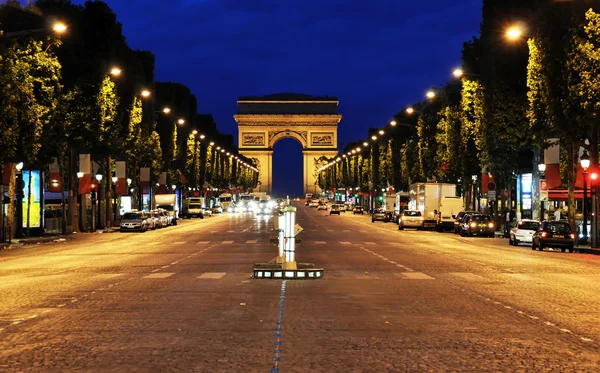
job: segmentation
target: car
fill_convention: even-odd
[[[223,213],[223,209],[220,205],[216,205],[212,207],[212,214],[221,214]]]
[[[166,223],[165,226],[168,226],[175,225],[174,222],[174,216],[169,213],[170,212],[163,209],[158,209],[159,211],[165,218]]]
[[[157,227],[160,228],[166,227],[168,222],[166,216],[158,210],[153,210],[152,212],[153,216],[159,220]]]
[[[345,203],[344,206],[345,206],[345,210],[348,211],[353,211],[354,207],[354,205],[350,203]]]
[[[403,210],[398,219],[398,230],[402,230],[405,228],[415,228],[419,230],[423,229],[424,219],[420,210]]]
[[[318,212],[320,210],[327,210],[328,208],[326,203],[320,203],[317,208]]]
[[[147,218],[143,212],[135,211],[137,212],[128,212],[123,215],[121,219],[120,226],[120,231],[123,232],[130,231],[134,231],[145,232],[148,228],[146,220]]]
[[[539,229],[540,223],[539,221],[528,219],[524,219],[517,222],[516,226],[510,230],[509,237],[509,244],[515,246],[522,242],[533,244],[533,234]]]
[[[338,203],[340,207],[340,211],[342,212],[346,212],[346,205],[344,203],[340,202],[338,202]]]
[[[262,214],[271,214],[272,210],[272,209],[269,205],[269,201],[267,200],[261,200],[257,205],[255,212],[257,215]]]
[[[381,208],[378,208],[373,211],[371,218],[372,216],[372,224],[376,221],[382,221],[386,223],[389,221],[389,215],[385,210]]]
[[[154,216],[153,212],[149,211],[143,211],[144,216],[146,221],[147,229],[155,230],[160,224],[160,218]]]
[[[340,215],[341,210],[341,206],[338,204],[332,204],[329,210],[329,215],[336,214]]]
[[[304,203],[305,206],[309,206],[310,202],[309,200],[305,200],[305,205]]]
[[[473,236],[494,237],[495,225],[491,217],[488,215],[477,213],[475,214],[466,214],[463,222],[461,228],[461,236],[466,237]]]
[[[362,206],[354,206],[353,210],[353,214],[364,214],[364,210]]]
[[[574,250],[575,242],[575,234],[568,223],[563,221],[543,221],[537,231],[534,232],[532,239],[532,250],[539,248],[540,251],[547,247],[555,247],[560,248],[563,253],[568,249],[571,254]]]
[[[319,203],[319,201],[317,200],[311,200],[309,203],[309,207],[318,207]]]
[[[206,217],[212,217],[212,209],[208,208],[203,208],[203,216]]]
[[[479,213],[476,211],[461,211],[456,215],[454,223],[454,233],[456,234],[460,234],[462,224],[464,219],[466,215],[475,213]]]

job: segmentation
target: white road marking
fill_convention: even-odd
[[[142,278],[146,279],[160,279],[167,278],[175,274],[176,273],[155,273],[153,274],[148,275]]]
[[[350,232],[350,230],[343,230],[343,232]]]
[[[176,241],[178,242],[174,242],[171,244],[178,245],[185,244],[185,242],[183,241]]]
[[[413,272],[409,273],[402,273],[398,274],[404,279],[413,280],[433,280],[434,278],[427,275],[423,273],[417,272]]]
[[[122,274],[98,274],[100,275],[93,276],[93,278],[104,279],[110,279],[115,277],[122,276]]]
[[[341,243],[340,241],[340,244],[345,245],[350,245],[351,243],[346,241],[342,241]]]
[[[315,244],[326,244],[326,242],[324,241],[315,241]]]
[[[373,242],[364,242],[365,245],[374,245],[377,243]]]
[[[197,277],[200,279],[217,279],[221,278],[226,275],[226,272],[206,272],[208,273],[204,273]]]
[[[257,240],[247,240],[246,243],[249,244],[256,244],[257,242]]]
[[[222,244],[231,244],[235,241],[223,241]]]
[[[202,245],[206,245],[210,243],[210,241],[200,241],[195,244]]]

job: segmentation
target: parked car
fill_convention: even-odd
[[[390,221],[390,217],[388,213],[384,209],[380,208],[378,208],[373,211],[372,216],[372,224],[376,221],[382,221],[386,223]]]
[[[319,201],[317,200],[311,200],[309,203],[309,207],[318,207],[319,203]]]
[[[354,206],[353,210],[353,214],[364,214],[364,210],[362,206]]]
[[[466,214],[463,222],[461,228],[461,236],[466,237],[473,236],[494,237],[495,225],[491,217],[488,215],[477,213],[475,214]]]
[[[160,222],[159,218],[154,217],[154,214],[150,211],[151,212],[145,211],[142,212],[146,221],[147,229],[155,230],[158,226]]]
[[[216,205],[212,207],[212,214],[221,214],[223,213],[223,209],[220,205]]]
[[[329,210],[329,215],[336,214],[340,215],[341,210],[341,206],[338,204],[332,204]]]
[[[206,208],[203,208],[203,216],[206,217],[212,217],[212,209],[208,208],[204,207]]]
[[[152,213],[154,217],[158,219],[158,221],[159,221],[157,226],[158,228],[162,228],[167,226],[167,220],[166,215],[165,217],[163,213],[162,215],[161,212],[157,210],[153,210]]]
[[[398,230],[402,230],[405,228],[410,228],[423,229],[424,218],[419,210],[404,210],[400,215],[398,219]]]
[[[160,214],[165,217],[165,226],[168,226],[175,225],[174,222],[174,216],[169,213],[170,212],[163,209],[158,209]]]
[[[454,233],[456,234],[460,234],[462,228],[462,224],[466,215],[475,213],[479,213],[476,211],[460,211],[456,216],[454,224]]]
[[[345,206],[345,210],[348,211],[353,211],[354,207],[354,205],[350,203],[345,203],[344,206]]]
[[[323,202],[319,203],[318,207],[317,208],[318,212],[320,210],[327,210],[328,208],[326,203],[321,203]]]
[[[134,231],[145,232],[147,229],[146,216],[141,212],[138,211],[134,212],[129,212],[124,214],[121,219],[120,228],[120,232],[130,231]]]
[[[547,247],[555,247],[560,248],[563,253],[568,249],[571,254],[574,250],[575,242],[575,234],[568,223],[563,221],[543,221],[537,231],[533,233],[532,242],[532,250],[539,248],[540,251]]]
[[[527,219],[524,219],[517,222],[516,226],[510,230],[509,237],[509,244],[515,246],[522,242],[533,244],[533,234],[539,229],[540,223],[539,221]]]

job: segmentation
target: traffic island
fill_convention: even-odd
[[[315,268],[314,263],[297,263],[295,259],[295,249],[296,237],[303,229],[295,223],[295,218],[296,208],[292,207],[288,207],[282,210],[283,214],[278,216],[275,220],[276,227],[274,229],[278,234],[276,242],[278,243],[278,256],[272,261],[268,263],[255,263],[254,266],[252,278],[257,279],[318,279],[323,277],[324,271],[322,268]]]

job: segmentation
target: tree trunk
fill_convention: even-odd
[[[9,237],[9,243],[14,234],[14,230],[15,226],[14,222],[15,218],[15,199],[16,177],[16,166],[14,163],[11,169],[9,187],[8,192],[9,202],[7,218],[7,225]]]
[[[26,222],[27,220],[26,229],[26,237],[30,237],[30,218],[31,198],[31,188],[32,174],[31,170],[28,170],[29,174],[27,190],[27,213]]]
[[[568,221],[573,231],[576,231],[575,216],[575,194],[574,196],[575,179],[576,175],[575,170],[574,155],[575,157],[575,142],[571,140],[568,146],[567,156],[568,174],[568,212],[567,210]]]
[[[64,154],[59,157],[59,161],[58,164],[59,168],[59,172],[61,176],[61,210],[62,216],[61,227],[61,231],[63,235],[67,235],[67,214],[66,203],[65,186],[64,179],[64,172],[62,159]]]
[[[106,223],[105,227],[108,228],[112,227],[113,222],[111,205],[112,205],[111,201],[112,197],[112,167],[111,169],[112,159],[108,155],[106,165],[106,186],[107,184],[106,192],[105,205]]]
[[[532,171],[532,179],[533,183],[532,188],[532,219],[542,221],[544,216],[540,216],[540,207],[541,209],[540,200],[540,182],[541,177],[538,166],[541,161],[540,150],[538,147],[535,147],[533,152]]]

